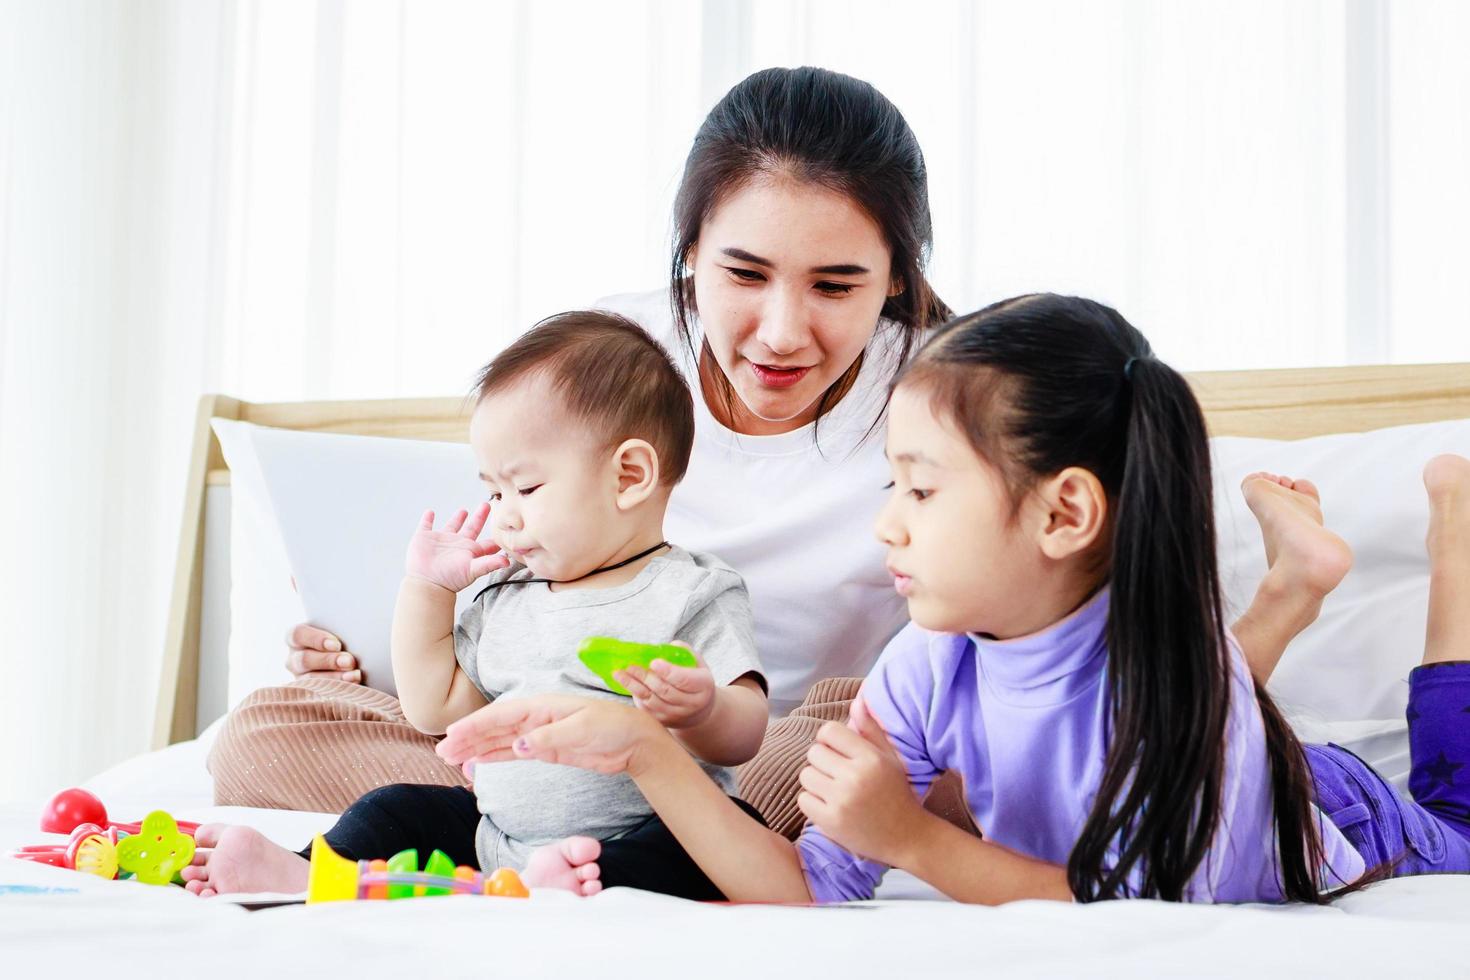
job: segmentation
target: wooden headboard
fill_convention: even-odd
[[[206,486],[228,482],[229,473],[209,422],[218,417],[290,429],[443,441],[466,441],[468,405],[462,398],[275,403],[250,403],[218,394],[202,397],[196,421],[166,639],[154,734],[155,748],[194,737],[200,657],[200,617],[204,561],[204,507]],[[1470,363],[1194,373],[1188,377],[1206,413],[1212,435],[1291,439],[1458,418],[1470,418]]]

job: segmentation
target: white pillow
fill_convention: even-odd
[[[1377,721],[1402,723],[1407,697],[1407,674],[1423,657],[1429,568],[1424,547],[1429,512],[1420,472],[1432,456],[1449,451],[1470,455],[1470,420],[1456,420],[1291,441],[1221,437],[1213,440],[1221,577],[1232,617],[1246,608],[1266,569],[1258,528],[1238,489],[1241,478],[1260,469],[1311,480],[1320,488],[1326,524],[1354,548],[1355,565],[1341,585],[1325,602],[1320,619],[1290,646],[1268,686],[1305,736],[1313,724]]]

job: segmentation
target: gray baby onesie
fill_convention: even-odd
[[[653,558],[631,581],[611,588],[552,591],[543,583],[498,586],[484,593],[462,613],[454,634],[457,663],[488,700],[555,693],[631,701],[610,691],[576,656],[579,644],[591,635],[655,644],[683,641],[701,656],[720,688],[751,672],[765,684],[756,650],[749,597],[740,575],[717,558],[675,547]],[[482,818],[476,839],[481,868],[522,867],[531,849],[572,834],[610,840],[633,829],[652,813],[642,794],[627,775],[607,775],[555,764],[522,760],[478,765],[473,784]],[[700,763],[728,794],[735,790],[732,770]],[[525,567],[513,566],[492,576],[490,583],[532,577]]]

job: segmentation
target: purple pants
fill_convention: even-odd
[[[1363,857],[1369,869],[1389,864],[1395,877],[1439,873],[1470,873],[1470,660],[1424,665],[1410,672],[1407,713],[1411,764],[1409,787],[1413,801],[1403,799],[1392,786],[1353,753],[1334,744],[1305,746],[1306,756],[1314,778],[1318,805]]]

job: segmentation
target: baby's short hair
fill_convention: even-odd
[[[561,313],[542,320],[506,348],[481,370],[475,383],[476,403],[538,373],[544,374],[568,411],[612,446],[632,437],[649,441],[659,456],[661,482],[672,488],[686,475],[694,434],[693,404],[689,387],[666,350],[631,319],[607,311],[587,310]]]

